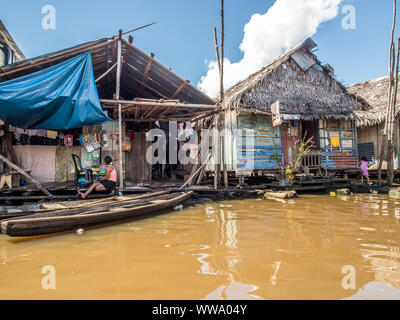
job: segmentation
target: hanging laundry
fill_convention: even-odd
[[[88,152],[91,152],[101,147],[101,145],[97,139],[97,134],[87,134],[85,135],[81,135],[80,138],[81,145],[83,143],[84,146]],[[82,139],[82,143],[81,141]]]
[[[178,139],[179,141],[183,141],[186,137],[185,136],[184,128],[183,127],[183,123],[179,123],[178,126]]]
[[[32,137],[30,136],[37,136],[37,130],[33,129],[28,129],[30,130],[26,130],[28,135],[28,136]]]
[[[37,132],[37,136],[44,137],[48,136],[47,135],[47,131],[44,129],[38,129]]]
[[[185,126],[186,124],[185,131],[185,136],[188,137],[192,135],[194,131],[192,125],[193,124],[189,121],[186,121]]]
[[[331,146],[334,148],[339,148],[340,146],[340,138],[338,137],[332,137],[330,138]]]
[[[107,134],[103,134],[102,137],[103,137],[102,140],[103,144],[101,145],[106,148],[108,147],[108,141]]]
[[[64,145],[68,147],[72,147],[73,145],[73,135],[66,135],[64,138]]]
[[[56,131],[51,130],[47,130],[47,134],[46,132],[47,138],[52,139],[56,139],[58,136],[58,132]]]

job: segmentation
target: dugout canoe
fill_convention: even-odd
[[[90,226],[114,222],[148,214],[158,213],[163,213],[185,202],[192,195],[192,191],[186,192],[169,192],[165,191],[156,193],[134,197],[130,200],[126,199],[120,203],[104,204],[82,209],[83,208],[68,210],[58,210],[16,218],[8,219],[1,221],[1,232],[12,237],[17,237],[41,235],[73,230],[79,228],[85,228]]]

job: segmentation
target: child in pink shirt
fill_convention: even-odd
[[[369,185],[371,184],[369,177],[368,168],[368,160],[365,156],[361,158],[361,165],[360,167],[362,176],[361,179],[361,183],[365,182],[364,181],[364,177],[366,177],[367,180]]]

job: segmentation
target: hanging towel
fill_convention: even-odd
[[[73,135],[65,135],[64,140],[64,145],[67,147],[72,147],[73,145]]]
[[[52,139],[56,139],[58,135],[58,132],[56,131],[51,130],[47,130],[47,138]]]
[[[339,148],[340,146],[340,138],[338,137],[331,137],[330,140],[332,149],[333,148]]]

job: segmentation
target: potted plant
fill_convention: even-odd
[[[290,186],[293,184],[297,171],[300,167],[302,162],[303,157],[308,154],[313,146],[312,137],[306,140],[304,136],[302,140],[298,140],[295,144],[295,159],[291,161],[285,166],[281,161],[281,157],[277,154],[272,155],[271,158],[280,166],[280,170],[279,185],[282,186]]]

